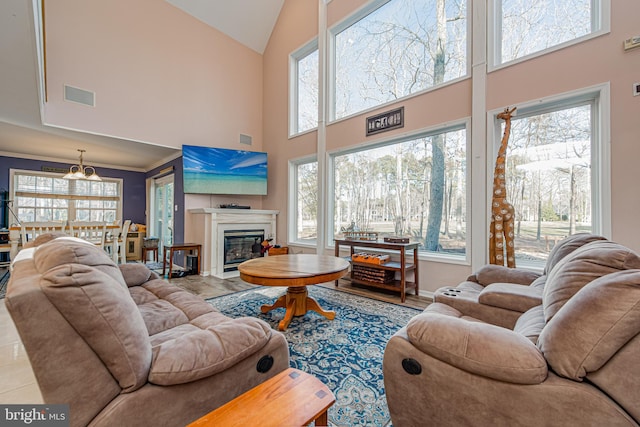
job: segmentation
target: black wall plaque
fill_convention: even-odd
[[[366,136],[368,136],[382,132],[398,128],[402,128],[404,125],[404,107],[400,107],[400,108],[366,118]]]

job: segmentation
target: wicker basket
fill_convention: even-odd
[[[371,268],[363,266],[357,265],[353,265],[353,278],[360,280],[383,284],[387,284],[393,282],[395,278],[395,272],[390,270],[386,270],[375,268]]]

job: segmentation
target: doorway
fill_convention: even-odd
[[[173,245],[174,215],[174,173],[157,178],[152,179],[150,191],[150,208],[148,236],[158,237],[158,243],[159,253],[163,253],[164,246]]]

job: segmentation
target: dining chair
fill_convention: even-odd
[[[105,248],[106,235],[107,231],[107,222],[91,221],[69,221],[69,235],[80,238],[88,241],[103,249]]]
[[[127,243],[127,238],[129,230],[131,224],[131,220],[126,220],[123,224],[120,233],[118,237],[118,255],[119,263],[124,264],[126,263]]]
[[[61,221],[41,221],[39,222],[22,222],[20,225],[21,229],[20,231],[21,245],[33,240],[39,235],[52,232],[65,232],[65,222]]]

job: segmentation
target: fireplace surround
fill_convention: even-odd
[[[251,237],[251,245],[255,244],[255,239],[261,235],[265,238],[272,238],[272,242],[276,242],[276,217],[279,211],[272,210],[237,209],[221,208],[198,208],[189,210],[190,217],[189,228],[187,236],[187,240],[202,244],[203,253],[202,260],[203,265],[201,270],[203,275],[211,275],[221,278],[238,277],[237,265],[247,256],[251,257],[252,253],[237,248],[230,257],[234,259],[227,262],[228,254],[225,254],[225,233],[232,236],[239,233],[248,233]]]

